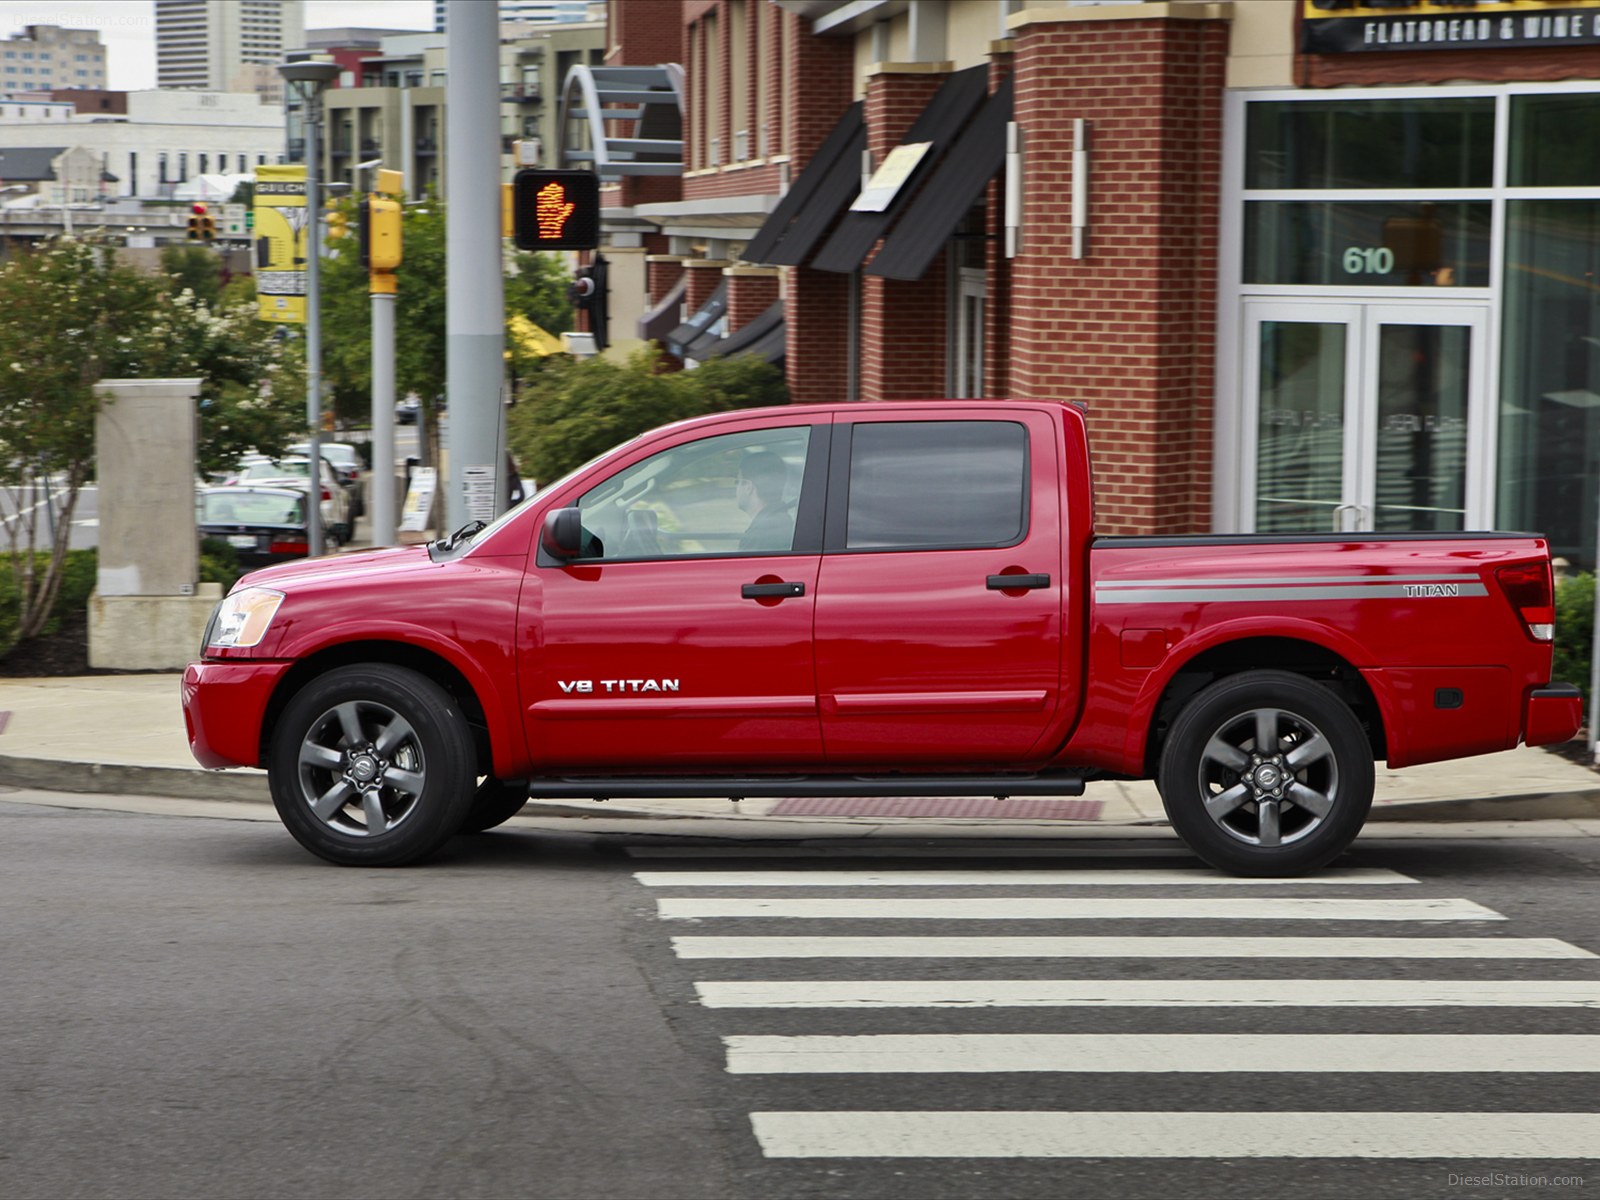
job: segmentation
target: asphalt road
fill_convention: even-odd
[[[1599,1196],[1600,839],[1368,841],[1348,863],[1363,872],[1274,885],[1212,879],[1166,844],[703,844],[631,834],[603,840],[513,827],[456,842],[432,865],[400,871],[346,871],[310,859],[275,823],[63,809],[18,792],[0,799],[0,1197],[535,1197],[561,1200],[842,1198]]]

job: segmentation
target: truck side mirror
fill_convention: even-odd
[[[541,546],[552,558],[567,560],[578,557],[582,547],[582,534],[581,511],[576,508],[561,508],[546,514],[541,533]]]

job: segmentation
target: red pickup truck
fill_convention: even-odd
[[[748,410],[690,420],[632,439],[493,521],[432,543],[275,566],[246,576],[220,604],[182,687],[192,753],[205,767],[266,766],[279,816],[304,847],[337,864],[399,865],[425,857],[457,832],[487,830],[535,797],[973,796],[1076,796],[1092,778],[1155,778],[1175,830],[1208,863],[1239,874],[1294,874],[1320,867],[1352,842],[1369,812],[1378,757],[1394,767],[1565,740],[1578,730],[1581,702],[1576,688],[1549,682],[1554,618],[1550,549],[1541,537],[1511,533],[1096,538],[1084,417],[1059,403],[930,401]]]

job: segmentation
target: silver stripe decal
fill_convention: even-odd
[[[1271,585],[1350,584],[1383,584],[1404,582],[1478,582],[1481,578],[1475,573],[1461,572],[1411,575],[1403,574],[1336,576],[1250,577],[1233,576],[1217,577],[1122,580],[1110,579],[1097,582],[1097,588],[1196,587],[1239,586],[1257,584]]]
[[[1420,600],[1446,598],[1407,594],[1406,584],[1378,586],[1326,586],[1292,587],[1287,586],[1165,589],[1145,588],[1120,590],[1106,586],[1096,587],[1095,602],[1103,604],[1226,602],[1301,601],[1347,599],[1415,599]],[[1482,583],[1461,583],[1457,593],[1449,598],[1489,595],[1487,589]]]

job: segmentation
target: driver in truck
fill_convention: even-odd
[[[787,465],[776,453],[760,451],[748,455],[741,461],[736,486],[736,504],[753,519],[738,543],[741,550],[789,550],[793,547],[794,514],[782,501],[788,475]]]

